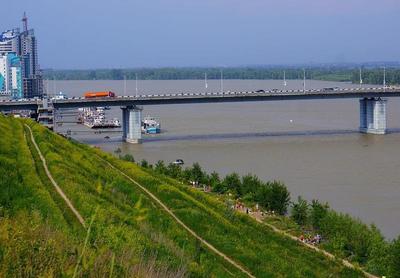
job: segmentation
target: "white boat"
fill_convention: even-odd
[[[146,116],[142,121],[142,131],[143,133],[152,134],[157,134],[161,132],[161,128],[160,123],[158,119],[154,117]]]
[[[83,108],[78,117],[78,123],[82,123],[90,128],[116,128],[121,127],[121,123],[120,122],[117,118],[113,118],[112,120],[107,120],[105,114],[104,107],[92,107],[88,108]]]

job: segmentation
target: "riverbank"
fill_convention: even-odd
[[[120,160],[98,149],[65,139],[34,123],[28,122],[32,130],[34,139],[44,158],[52,176],[90,228],[84,229],[65,205],[65,201],[58,197],[44,172],[43,164],[25,133],[22,121],[0,116],[1,145],[0,170],[3,178],[0,182],[0,218],[1,244],[0,269],[2,276],[30,273],[35,276],[48,274],[69,276],[76,271],[78,276],[93,275],[122,276],[149,275],[153,277],[181,277],[185,276],[208,277],[212,275],[219,277],[243,277],[245,273],[223,258],[179,225],[179,221],[170,215],[131,179],[144,187],[167,207],[176,217],[207,242],[257,278],[278,275],[295,277],[336,275],[343,277],[359,277],[362,273],[349,269],[341,264],[291,241],[245,216],[233,212],[219,199],[182,185],[178,181],[152,173],[131,162]]]
[[[210,80],[220,79],[223,75],[223,79],[260,80],[282,80],[285,78],[288,80],[299,79],[303,79],[303,69],[305,69],[305,79],[340,82],[350,82],[358,84],[360,80],[360,74],[359,69],[362,68],[362,77],[364,84],[383,84],[383,78],[382,65],[367,65],[352,64],[344,66],[336,65],[328,65],[320,66],[316,65],[306,66],[287,66],[229,67],[220,68],[214,67],[190,67],[158,68],[118,69],[100,69],[78,70],[44,70],[44,76],[46,79],[67,80],[122,80],[125,78],[129,80],[134,80],[138,77],[141,80],[203,80],[207,77]],[[387,74],[386,79],[387,84],[400,84],[400,71],[398,62],[391,65],[386,65]]]
[[[260,222],[269,225],[273,223],[279,223],[280,230],[274,226],[274,230],[291,235],[292,239],[296,237],[309,247],[318,245],[320,249],[333,253],[336,258],[341,258],[345,264],[354,263],[361,266],[367,271],[382,276],[396,277],[400,275],[399,269],[400,253],[400,234],[395,241],[386,241],[379,230],[375,225],[368,226],[347,214],[343,214],[330,209],[329,204],[314,200],[310,203],[299,196],[297,201],[290,200],[290,195],[285,185],[278,181],[262,181],[257,176],[249,174],[241,177],[236,173],[231,173],[222,178],[215,172],[209,174],[202,169],[200,165],[196,163],[189,167],[183,168],[175,163],[165,164],[162,160],[153,165],[149,164],[145,159],[138,163],[149,171],[181,180],[183,184],[189,184],[194,187],[202,189],[206,192],[213,192],[233,210],[243,212]],[[125,156],[129,161],[134,161],[133,156]],[[120,149],[115,152],[120,154]]]

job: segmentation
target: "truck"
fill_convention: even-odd
[[[100,92],[88,92],[84,93],[84,97],[87,98],[92,98],[109,97],[115,97],[115,93],[110,91],[104,91]]]

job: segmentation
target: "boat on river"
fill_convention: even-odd
[[[154,117],[147,116],[142,120],[142,124],[141,128],[143,133],[150,134],[157,134],[161,132],[161,127],[160,122],[158,118]]]

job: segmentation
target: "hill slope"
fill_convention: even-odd
[[[235,213],[225,204],[213,197],[197,191],[168,178],[154,174],[130,162],[120,160],[97,149],[67,140],[32,122],[27,122],[32,128],[34,139],[45,159],[51,175],[85,220],[90,232],[81,225],[64,201],[57,193],[46,175],[44,168],[23,121],[0,116],[0,209],[0,276],[74,275],[81,276],[111,276],[174,277],[184,276],[201,277],[247,277],[245,273],[208,247],[186,229],[143,189],[140,185],[162,202],[182,223],[216,249],[256,277],[357,277],[362,276],[359,272],[352,270],[276,233],[270,229],[245,216]]]

